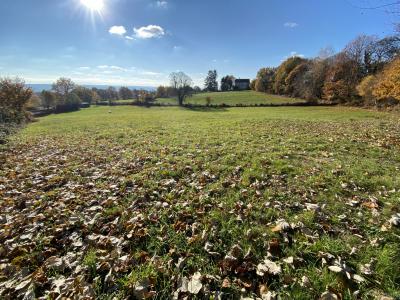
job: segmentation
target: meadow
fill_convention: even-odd
[[[252,91],[244,91],[222,92],[214,92],[194,94],[192,97],[187,98],[186,103],[196,105],[207,105],[207,98],[210,98],[210,104],[215,105],[219,105],[223,104],[235,106],[238,105],[275,104],[300,103],[306,102],[302,99],[299,99],[276,95],[262,93],[250,90]],[[174,98],[158,98],[155,103],[172,104],[177,104],[177,100]]]
[[[0,296],[5,299],[27,294],[50,299],[60,296],[73,298],[74,293],[102,299],[146,298],[151,299],[233,299],[246,298],[273,299],[277,294],[283,299],[376,299],[384,296],[400,298],[400,123],[398,114],[339,107],[224,108],[122,107],[94,107],[76,112],[49,116],[39,119],[14,136],[1,154],[0,187]]]

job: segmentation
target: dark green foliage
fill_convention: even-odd
[[[94,92],[90,89],[82,86],[78,86],[72,91],[82,100],[80,101],[88,103],[90,104],[95,102],[96,101],[95,92]]]
[[[44,108],[49,109],[53,107],[56,103],[57,97],[55,93],[51,92],[52,91],[43,90],[41,93],[42,104]]]
[[[61,113],[65,112],[76,111],[80,109],[80,106],[82,102],[80,98],[74,93],[70,93],[64,97],[63,96],[59,96],[55,110],[56,113]]]
[[[234,76],[230,75],[227,75],[221,79],[221,91],[229,91],[233,90],[234,80],[235,80]]]
[[[119,98],[123,100],[133,99],[133,92],[127,87],[120,87],[118,94],[119,94]]]
[[[217,71],[215,70],[210,70],[205,80],[205,87],[206,91],[213,92],[219,91],[218,90],[218,86],[217,77],[218,79]]]

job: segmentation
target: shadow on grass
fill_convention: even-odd
[[[182,106],[183,109],[192,111],[201,112],[226,112],[227,110],[227,108],[225,107],[216,107],[198,106]]]

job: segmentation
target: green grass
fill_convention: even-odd
[[[210,96],[212,105],[219,105],[223,104],[235,106],[236,105],[274,104],[291,103],[301,103],[305,100],[275,95],[271,95],[254,91],[234,91],[232,92],[216,92],[195,94],[191,97],[187,98],[186,103],[190,104],[203,105],[207,104],[206,98]],[[158,103],[171,104],[176,104],[177,102],[176,98],[166,99],[160,98],[156,100]]]
[[[284,299],[318,299],[327,287],[334,289],[345,299],[352,299],[352,292],[359,290],[360,298],[369,299],[381,295],[400,297],[400,229],[387,226],[391,216],[400,210],[400,115],[339,107],[306,107],[198,109],[122,106],[118,107],[94,107],[71,113],[47,116],[28,126],[11,140],[8,150],[4,151],[5,162],[0,171],[0,214],[12,217],[14,221],[6,228],[14,238],[31,230],[34,224],[26,221],[31,210],[46,217],[36,219],[44,228],[40,238],[34,237],[30,242],[35,249],[53,249],[52,255],[62,256],[73,250],[69,240],[59,233],[77,232],[86,237],[91,234],[124,239],[121,243],[93,242],[77,255],[79,262],[85,266],[85,278],[93,279],[93,286],[99,299],[132,297],[136,283],[148,282],[148,292],[155,292],[154,299],[168,299],[174,293],[179,276],[191,277],[197,271],[204,275],[215,276],[204,280],[213,295],[220,290],[223,278],[231,278],[232,287],[223,291],[226,298],[238,298],[239,293],[249,297],[258,296],[260,285],[265,284]],[[358,274],[366,278],[366,283],[350,284],[327,267],[334,262],[322,263],[322,252],[339,257]],[[270,244],[279,244],[273,260],[282,265],[282,275],[261,278],[254,270],[271,249]],[[102,282],[109,271],[95,267],[126,255],[130,258],[127,266],[112,274],[115,284],[112,288]],[[223,265],[223,259],[237,243],[245,252],[238,258],[242,268],[230,269]],[[287,234],[272,231],[280,218],[301,227]],[[352,200],[366,202],[376,199],[380,205],[376,212],[362,205],[351,207],[347,203]],[[374,274],[361,275],[360,266],[372,262]],[[309,211],[300,205],[316,203],[323,207],[321,211]],[[46,235],[55,236],[65,244],[58,248]],[[204,248],[206,242],[212,243],[212,250],[221,256],[212,256]],[[69,225],[65,225],[72,216],[78,216],[84,221]],[[297,260],[294,267],[282,261],[290,255]],[[300,285],[303,275],[309,278],[311,287],[304,287]],[[13,259],[1,251],[0,258],[4,264]],[[242,294],[239,279],[251,284]],[[30,265],[39,267],[43,262],[32,257]],[[18,209],[21,198],[27,201],[26,209]],[[15,273],[21,268],[21,262],[16,258]],[[93,206],[102,206],[100,213],[89,209]],[[96,216],[96,221],[91,225],[84,225]],[[179,258],[184,258],[184,263],[177,268]],[[73,270],[66,270],[64,275],[68,278]],[[242,257],[248,250],[252,254],[247,258]],[[53,232],[62,225],[65,231]],[[1,244],[6,240],[0,235]],[[7,277],[0,275],[0,282]],[[380,231],[385,225],[388,231]]]

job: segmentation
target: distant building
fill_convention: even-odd
[[[236,79],[234,85],[234,89],[237,90],[249,90],[250,88],[250,79]]]

